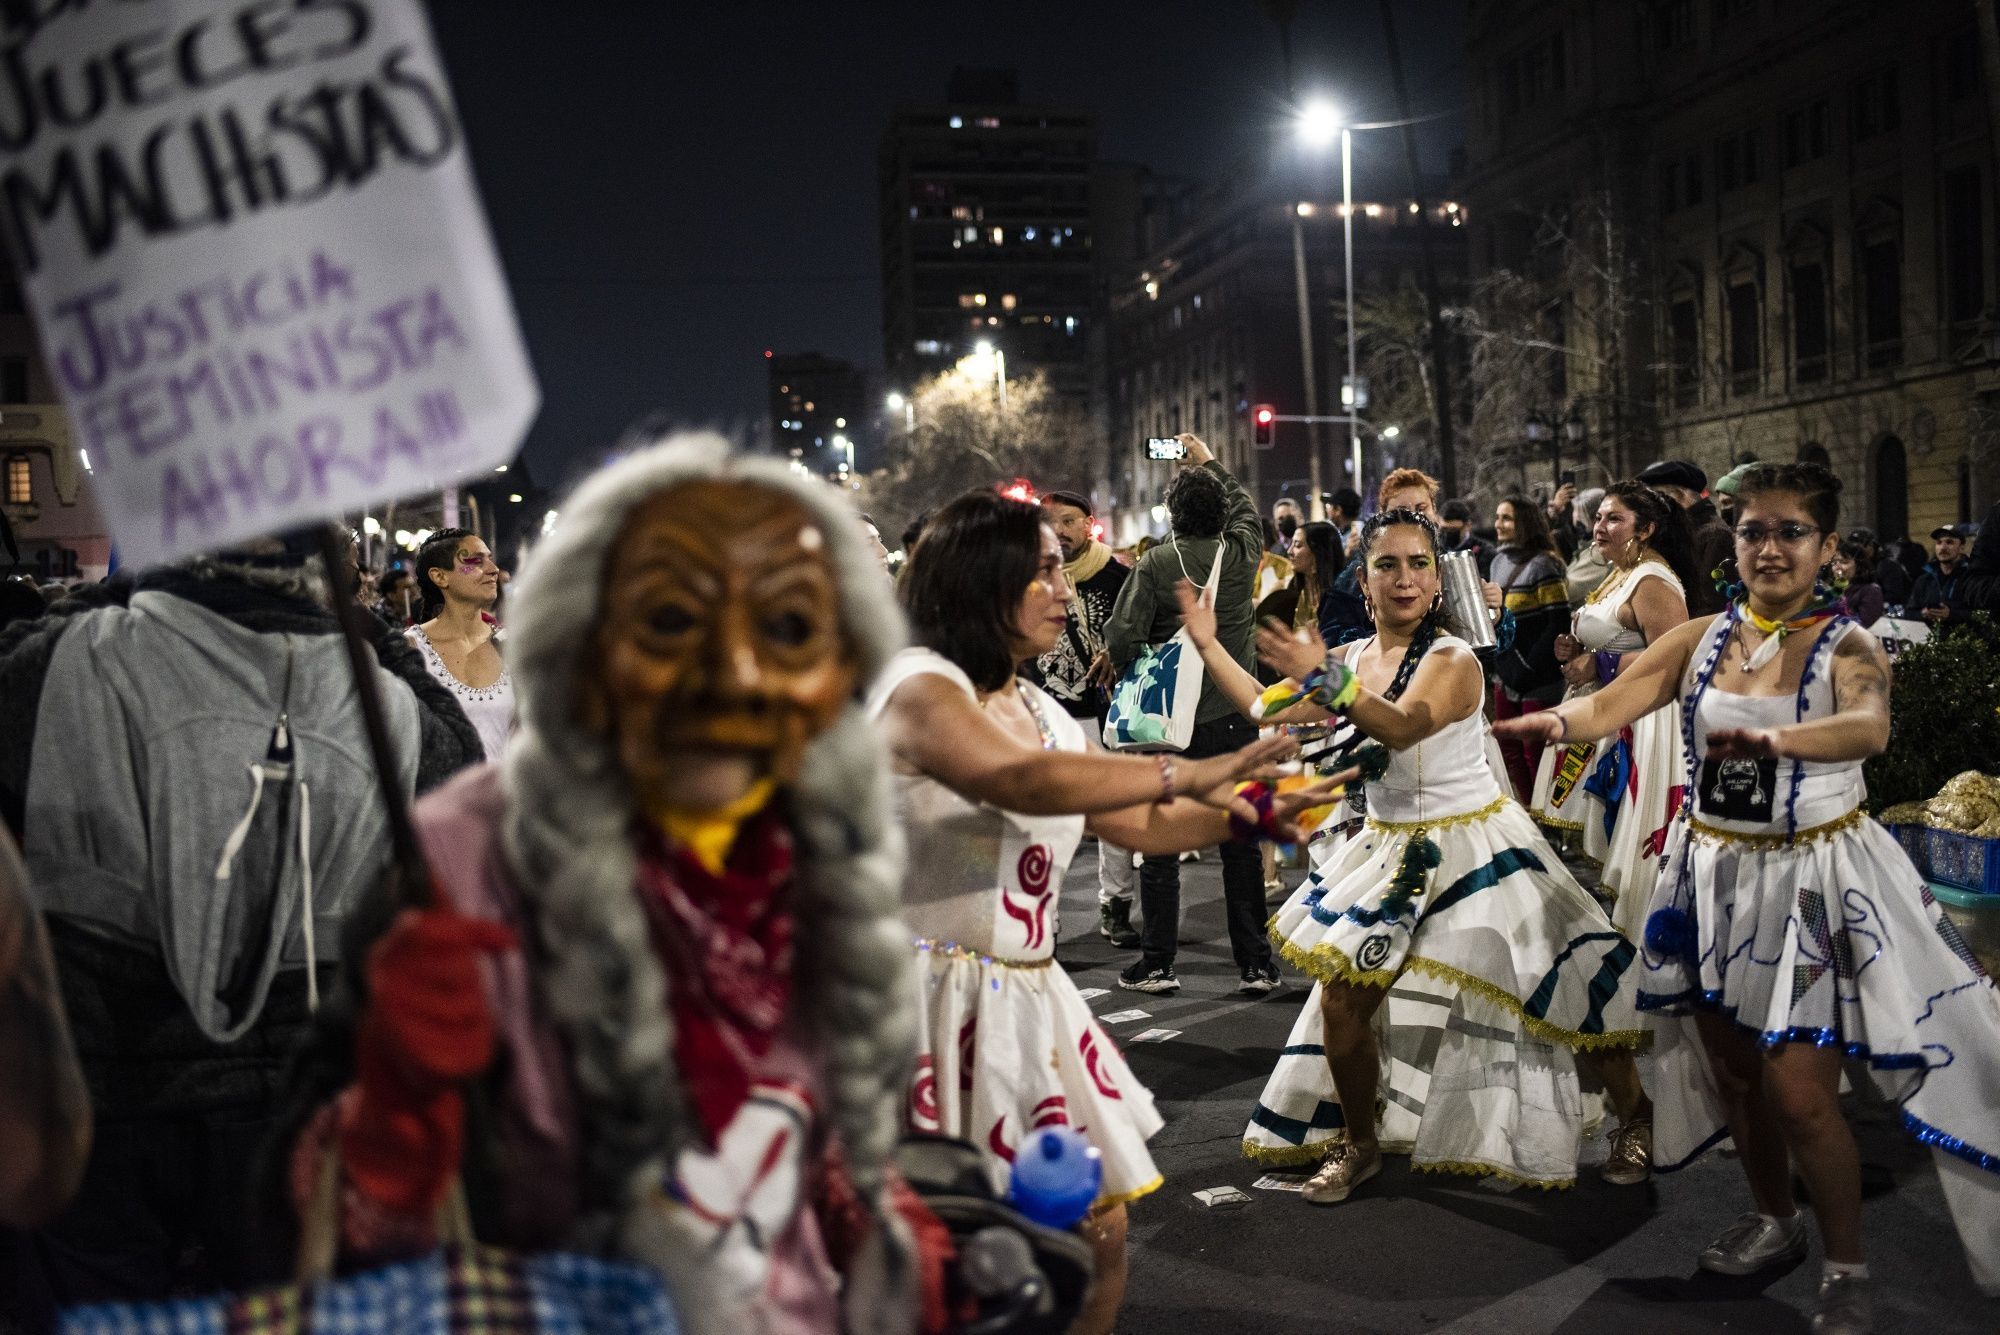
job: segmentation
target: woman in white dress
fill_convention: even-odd
[[[1382,1150],[1409,1153],[1416,1168],[1494,1176],[1545,1188],[1571,1185],[1590,1112],[1578,1076],[1579,1058],[1593,1066],[1625,1120],[1614,1139],[1606,1180],[1626,1185],[1646,1178],[1650,1113],[1631,1053],[1641,1041],[1626,973],[1636,951],[1570,874],[1486,761],[1482,669],[1467,643],[1439,631],[1435,528],[1414,510],[1381,511],[1364,526],[1364,584],[1377,634],[1327,653],[1316,640],[1264,628],[1258,646],[1266,661],[1295,679],[1272,690],[1273,704],[1307,686],[1322,693],[1264,718],[1303,722],[1335,710],[1390,750],[1385,771],[1367,784],[1366,824],[1333,852],[1272,919],[1271,934],[1286,959],[1317,982],[1245,1134],[1245,1153],[1268,1162],[1323,1162],[1303,1192],[1312,1204],[1336,1204],[1379,1171]],[[1213,620],[1183,591],[1183,616],[1213,678],[1246,713],[1259,698],[1256,681],[1215,648]]]
[[[1285,738],[1265,739],[1232,754],[1203,760],[1111,755],[1090,748],[1080,727],[1050,696],[1014,675],[1017,665],[1049,651],[1064,630],[1067,598],[1060,545],[1036,506],[976,491],[937,512],[912,555],[900,589],[917,645],[893,658],[868,697],[890,743],[909,850],[904,902],[921,993],[918,1058],[909,1107],[913,1126],[967,1139],[984,1149],[995,1188],[1004,1190],[1022,1139],[1040,1127],[1067,1124],[1084,1133],[1102,1155],[1103,1178],[1096,1211],[1086,1229],[1097,1254],[1097,1280],[1076,1331],[1109,1332],[1123,1295],[1125,1204],[1162,1184],[1145,1144],[1162,1119],[1053,956],[1057,902],[1069,861],[1085,831],[1141,853],[1174,853],[1258,833],[1297,837],[1287,818],[1326,794],[1295,794],[1255,813],[1234,792],[1292,748]]]
[[[483,539],[463,529],[446,529],[426,540],[416,561],[417,586],[422,600],[421,621],[405,633],[423,654],[429,674],[452,691],[481,739],[487,761],[498,762],[514,722],[514,688],[499,649],[498,629],[491,613],[498,600],[502,573]]]
[[[1666,869],[1650,899],[1640,966],[1639,1001],[1659,1034],[1657,1151],[1663,1171],[1690,1161],[1726,1133],[1733,1136],[1755,1205],[1699,1256],[1701,1267],[1738,1276],[1803,1257],[1809,1241],[1791,1186],[1794,1167],[1808,1188],[1825,1256],[1816,1331],[1854,1335],[1872,1328],[1861,1245],[1859,1157],[1838,1102],[1843,1057],[1865,1063],[1884,1094],[1902,1105],[1904,1127],[1935,1149],[1949,1204],[1982,1285],[2000,1282],[2000,998],[1892,836],[1864,814],[1861,765],[1889,742],[1889,662],[1815,578],[1838,544],[1838,479],[1816,464],[1755,469],[1744,478],[1734,554],[1745,584],[1727,612],[1673,629],[1600,693],[1504,725],[1508,735],[1555,744],[1609,736],[1655,710],[1680,706],[1688,755],[1686,804],[1669,837]]]
[[[1678,806],[1682,767],[1680,734],[1674,710],[1665,706],[1633,721],[1629,728],[1599,742],[1575,741],[1544,750],[1529,811],[1543,826],[1573,834],[1585,855],[1601,865],[1598,895],[1612,903],[1611,917],[1620,930],[1635,940],[1661,863],[1668,824]],[[1557,638],[1556,653],[1570,685],[1565,699],[1580,699],[1616,677],[1645,647],[1687,620],[1686,581],[1696,577],[1686,515],[1669,499],[1644,483],[1620,482],[1607,489],[1593,529],[1593,543],[1612,563],[1612,571],[1574,614],[1572,635]]]

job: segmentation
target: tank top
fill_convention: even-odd
[[[1477,712],[1447,726],[1415,746],[1391,752],[1387,773],[1367,784],[1367,811],[1371,819],[1395,823],[1431,821],[1478,811],[1502,796],[1486,757],[1484,714]],[[1471,648],[1456,636],[1438,635],[1430,652],[1447,647]],[[1351,669],[1372,637],[1349,646],[1344,660]]]
[[[1782,727],[1835,714],[1830,658],[1842,639],[1861,629],[1844,615],[1819,629],[1798,690],[1788,696],[1752,697],[1723,690],[1718,665],[1735,620],[1728,611],[1717,616],[1690,659],[1682,684],[1684,736],[1689,755],[1688,803],[1693,818],[1708,826],[1735,833],[1779,836],[1835,821],[1860,806],[1867,793],[1860,760],[1827,762],[1734,759],[1710,762],[1707,753],[1707,735],[1719,729]]]
[[[916,936],[1009,961],[1038,961],[1053,956],[1055,901],[1086,824],[1083,816],[1025,816],[968,799],[928,775],[895,775],[892,781],[908,845],[903,901],[905,921]],[[962,669],[935,651],[910,647],[893,656],[870,692],[866,709],[878,719],[896,690],[913,677],[929,674],[950,680],[976,702],[978,693]],[[1022,682],[1021,693],[1053,744],[1052,749],[1083,752],[1088,745],[1081,727],[1042,689]]]
[[[1643,631],[1625,626],[1618,619],[1619,610],[1630,600],[1643,580],[1655,577],[1666,582],[1685,598],[1685,588],[1668,566],[1659,561],[1647,560],[1641,562],[1615,587],[1578,607],[1573,618],[1573,635],[1590,651],[1608,651],[1623,654],[1644,649],[1648,645]],[[1606,582],[1617,577],[1615,570]]]

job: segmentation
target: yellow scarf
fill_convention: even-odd
[[[1112,551],[1106,544],[1093,539],[1086,546],[1083,552],[1073,561],[1065,563],[1065,573],[1069,578],[1072,588],[1078,587],[1103,571],[1112,559]]]
[[[775,780],[766,778],[755,782],[743,796],[719,808],[702,811],[664,809],[654,814],[656,823],[673,843],[687,850],[710,875],[721,875],[742,824],[763,809],[775,790]]]

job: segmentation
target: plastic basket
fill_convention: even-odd
[[[2000,839],[1987,839],[1934,828],[1922,828],[1919,867],[1929,879],[1961,890],[2000,897]]]

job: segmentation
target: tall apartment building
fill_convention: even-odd
[[[40,579],[99,579],[107,572],[112,551],[108,530],[90,491],[88,461],[71,434],[69,420],[43,363],[31,316],[25,310],[21,291],[8,275],[0,274],[0,513],[4,513],[20,556],[17,568]],[[13,563],[0,547],[0,574],[7,574]]]
[[[1825,460],[1847,481],[1847,521],[1899,536],[1980,512],[2000,495],[2000,324],[1995,323],[1994,156],[1988,101],[1971,5],[1869,3],[1865,0],[1478,0],[1468,26],[1468,180],[1475,274],[1509,269],[1550,280],[1569,390],[1591,425],[1601,472],[1630,472],[1654,457],[1690,457],[1714,474],[1745,458]],[[1562,266],[1537,239],[1584,210],[1603,219],[1596,264]]]
[[[832,476],[850,467],[865,470],[869,462],[856,456],[875,420],[879,406],[871,401],[866,373],[849,362],[817,353],[778,354],[767,359],[768,398],[772,437],[778,454],[796,458],[815,471]]]
[[[1278,424],[1271,449],[1253,449],[1252,406],[1266,402],[1288,417],[1307,413],[1294,244],[1295,224],[1305,254],[1318,413],[1338,415],[1346,358],[1342,205],[1325,172],[1311,184],[1255,169],[1192,200],[1173,198],[1151,246],[1131,270],[1111,280],[1105,375],[1109,408],[1109,491],[1115,538],[1124,543],[1163,527],[1153,512],[1174,467],[1144,458],[1143,439],[1188,431],[1201,436],[1265,507],[1282,494],[1298,498],[1310,508],[1311,450],[1317,442],[1324,490],[1351,484],[1351,451],[1342,425]],[[1390,293],[1421,271],[1416,221],[1400,171],[1385,178],[1357,179],[1354,220],[1356,297]],[[1429,423],[1364,423],[1362,489],[1371,488],[1429,435]],[[1459,204],[1442,199],[1442,183],[1431,182],[1431,232],[1443,284],[1455,292],[1464,280],[1464,235]]]
[[[1009,375],[1042,369],[1059,391],[1082,399],[1088,394],[1088,337],[1095,283],[1092,260],[1092,167],[1095,154],[1094,118],[1086,113],[1021,105],[1013,72],[962,69],[953,74],[945,104],[898,109],[881,143],[879,172],[885,362],[891,389],[903,390],[954,365],[985,342],[1004,355]]]

